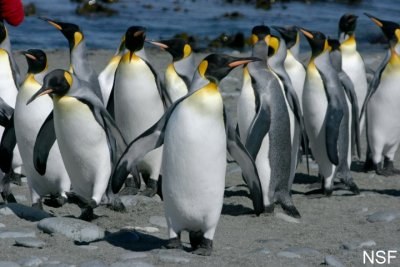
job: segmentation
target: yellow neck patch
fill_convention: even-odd
[[[258,36],[254,34],[252,34],[250,40],[252,45],[256,44],[259,40]]]
[[[183,48],[184,55],[183,57],[185,58],[189,56],[191,54],[192,50],[190,46],[191,45],[185,44],[184,49]]]
[[[74,49],[83,39],[83,37],[82,33],[78,32],[75,32],[74,35]]]
[[[129,51],[125,53],[121,60],[124,63],[128,63],[128,64],[132,61],[136,61],[140,60],[140,56],[139,58],[135,53]]]
[[[397,39],[397,43],[400,43],[400,29],[396,29],[395,32],[396,37]]]
[[[208,65],[208,61],[204,60],[199,64],[198,68],[199,74],[203,77],[205,77],[205,73],[207,69]]]
[[[398,54],[396,53],[395,49],[392,48],[391,51],[391,56],[389,62],[390,65],[394,67],[400,67],[400,58]]]
[[[68,72],[64,72],[64,76],[70,87],[72,87],[73,81],[72,75]]]
[[[324,51],[323,49],[324,53],[326,51],[331,51],[331,47],[328,42],[328,40],[325,40],[324,47]]]
[[[269,40],[268,45],[274,49],[274,54],[272,55],[275,55],[276,54],[278,50],[280,45],[279,41],[280,40],[276,37],[271,36]]]

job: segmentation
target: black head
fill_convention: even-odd
[[[70,23],[63,22],[51,20],[47,18],[41,17],[39,18],[45,21],[46,21],[57,29],[61,31],[68,41],[71,50],[77,45],[84,39],[84,36],[78,25]]]
[[[301,28],[300,30],[304,35],[308,41],[311,47],[312,51],[312,56],[315,57],[322,53],[323,52],[328,48],[328,44],[326,36],[322,33],[317,31],[311,31]]]
[[[174,62],[178,61],[189,56],[192,52],[191,46],[184,39],[178,38],[174,38],[176,39],[163,40],[155,42],[149,42],[164,49],[172,55],[173,59]]]
[[[31,103],[34,100],[38,97],[44,95],[49,94],[53,94],[62,96],[66,94],[68,92],[72,85],[73,81],[72,74],[67,71],[59,69],[57,69],[48,73],[44,78],[43,84],[41,88],[28,100],[27,104]]]
[[[7,35],[7,31],[4,24],[0,21],[0,44],[6,39]]]
[[[358,16],[355,15],[350,13],[346,13],[340,18],[339,23],[339,31],[344,33],[348,35],[353,35],[355,31],[357,22]]]
[[[228,75],[231,70],[238,66],[243,65],[249,63],[253,61],[259,61],[260,59],[253,57],[242,58],[234,57],[228,55],[222,54],[211,54],[202,60],[198,67],[198,70],[201,76],[202,76],[214,83],[219,83],[224,77]]]
[[[339,50],[340,46],[340,44],[339,40],[335,39],[328,38],[328,43],[331,48],[332,51]]]
[[[28,67],[28,73],[31,73],[36,74],[41,72],[46,69],[47,65],[47,59],[46,55],[42,50],[36,49],[29,49],[29,50],[21,52],[26,58],[27,59]]]
[[[390,21],[381,20],[367,13],[363,13],[367,16],[378,26],[380,27],[385,35],[389,41],[391,45],[393,45],[399,42],[400,42],[400,25],[397,23]]]
[[[252,30],[251,41],[253,45],[259,41],[265,39],[269,34],[270,36],[270,28],[267,26],[263,25],[254,26]]]
[[[144,45],[144,42],[146,37],[145,32],[146,34],[146,28],[139,26],[133,26],[127,29],[125,36],[125,47],[132,52],[138,51],[142,49]]]
[[[289,49],[294,46],[297,42],[299,37],[298,32],[298,30],[296,26],[280,27],[274,26],[273,28],[278,31],[284,40],[288,49]]]

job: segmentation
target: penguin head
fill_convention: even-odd
[[[42,87],[28,100],[27,105],[37,98],[43,95],[49,94],[53,94],[61,96],[65,95],[69,90],[72,86],[73,80],[71,73],[67,71],[59,69],[57,69],[48,73],[44,78]]]
[[[43,17],[39,18],[47,22],[53,26],[57,29],[61,31],[68,41],[69,42],[70,50],[74,49],[84,38],[84,36],[78,25],[70,23],[56,21]]]
[[[139,26],[132,26],[126,31],[125,38],[125,46],[128,50],[132,52],[132,53],[140,50],[143,48],[146,35],[145,36],[146,30],[146,28]]]
[[[335,51],[339,50],[340,46],[340,44],[339,40],[330,38],[328,38],[328,43],[331,49],[331,51]]]
[[[265,38],[267,39],[266,41],[268,45],[268,57],[272,57],[273,56],[277,53],[280,46],[280,41],[279,37],[278,37],[274,35],[270,35],[270,36]]]
[[[26,51],[25,51],[20,52],[26,57],[28,65],[28,73],[32,73],[35,74],[40,73],[46,69],[47,69],[47,59],[46,55],[42,50],[36,49],[30,49]]]
[[[350,13],[346,13],[340,18],[339,23],[339,32],[350,36],[354,35],[354,34],[356,27],[358,16],[355,15]]]
[[[380,27],[385,35],[389,41],[391,47],[393,47],[398,44],[400,43],[400,25],[397,23],[391,21],[387,21],[379,19],[367,13],[363,13],[367,16],[379,27]]]
[[[214,83],[218,84],[224,77],[228,75],[231,70],[238,66],[243,65],[255,61],[259,61],[260,59],[253,57],[240,58],[227,55],[223,54],[210,54],[205,58],[201,61],[198,67],[198,71],[201,76]]]
[[[330,47],[328,41],[326,37],[323,33],[316,31],[311,31],[301,28],[300,30],[304,35],[308,41],[311,47],[312,51],[312,57],[314,58],[326,51],[330,51]]]
[[[7,38],[7,30],[4,24],[0,21],[0,44],[4,42],[3,41]]]
[[[158,41],[150,41],[150,43],[157,46],[162,48],[171,54],[173,58],[174,63],[175,62],[187,57],[192,53],[192,49],[190,45],[183,39],[179,38],[175,38],[175,39],[164,40]]]
[[[300,38],[297,27],[295,26],[282,27],[274,26],[273,28],[278,31],[284,40],[288,49],[289,49],[299,42]]]
[[[265,39],[269,34],[270,36],[270,28],[267,26],[263,25],[260,25],[253,27],[252,31],[251,40],[252,45],[253,45],[262,40],[266,40]]]

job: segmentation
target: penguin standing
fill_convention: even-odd
[[[55,142],[50,150],[47,160],[49,163],[45,173],[39,174],[34,167],[33,158],[33,154],[36,138],[42,125],[53,109],[52,101],[50,97],[44,97],[39,99],[30,105],[25,104],[40,88],[48,68],[46,55],[42,50],[31,49],[23,53],[27,59],[28,65],[28,73],[18,92],[14,116],[15,131],[18,147],[23,161],[31,196],[32,206],[42,208],[41,198],[49,195],[57,200],[58,205],[62,205],[66,202],[67,198],[66,192],[69,192],[71,183],[63,162],[57,142]]]
[[[47,18],[41,17],[41,19],[47,22],[53,26],[60,31],[64,35],[67,40],[69,44],[70,52],[70,72],[74,73],[79,79],[85,81],[89,83],[91,88],[103,103],[103,98],[97,74],[93,69],[89,62],[86,48],[86,44],[84,35],[78,25],[70,23],[62,22],[51,20]]]
[[[4,24],[4,23],[0,21],[0,35],[1,37],[0,48],[6,50],[9,56],[10,63],[14,79],[18,85],[20,84],[22,79],[21,77],[19,68],[16,62],[12,52],[11,43],[9,38],[7,29]]]
[[[121,59],[115,74],[115,79],[114,86],[111,93],[107,108],[110,112],[110,114],[114,114],[115,121],[126,141],[132,141],[159,120],[164,113],[164,108],[163,95],[158,77],[150,64],[148,63],[144,47],[145,33],[145,28],[137,26],[132,26],[127,31],[125,37],[125,43],[126,51]],[[157,191],[162,159],[162,146],[151,152],[146,156],[138,167],[147,187],[141,194],[151,197],[155,195]]]
[[[400,99],[399,89],[400,79],[400,25],[394,22],[379,19],[369,14],[366,14],[383,32],[389,41],[389,47],[386,57],[376,71],[373,79],[370,84],[367,97],[365,101],[363,109],[365,112],[367,123],[367,135],[368,143],[376,173],[380,175],[388,176],[400,174],[400,170],[394,168],[393,161],[396,152],[400,142],[400,125],[397,115],[400,111],[400,107],[399,103]]]
[[[359,193],[358,188],[354,182],[351,175],[349,161],[350,148],[349,144],[350,132],[349,128],[350,114],[345,93],[342,82],[337,72],[331,64],[329,55],[330,47],[327,38],[320,32],[313,32],[301,29],[310,44],[312,51],[312,55],[308,65],[303,95],[303,104],[305,125],[311,148],[319,167],[319,174],[323,179],[323,190],[326,195],[331,195],[333,190],[333,179],[339,169],[342,175],[342,179],[352,192]]]
[[[57,69],[51,72],[45,76],[43,85],[31,98],[27,103],[28,104],[38,97],[47,94],[53,94],[54,116],[54,132],[44,130],[49,126],[47,121],[43,124],[36,141],[34,155],[35,168],[40,173],[46,173],[47,165],[52,165],[47,160],[50,150],[48,146],[48,135],[55,134],[65,166],[71,180],[73,190],[85,204],[80,218],[87,220],[93,219],[93,209],[99,204],[106,191],[112,169],[119,155],[119,151],[123,151],[126,145],[115,124],[100,100],[89,87],[88,83],[80,80],[74,75],[66,71]],[[116,209],[123,209],[122,203],[115,202]]]
[[[238,126],[242,142],[244,142],[247,149],[255,161],[260,178],[263,194],[263,203],[267,211],[273,211],[275,203],[280,204],[285,211],[292,216],[300,218],[300,214],[294,205],[290,193],[290,188],[292,180],[292,145],[291,141],[294,136],[294,132],[291,132],[291,124],[288,107],[281,84],[278,77],[270,68],[268,64],[268,45],[271,38],[268,26],[257,26],[252,29],[253,40],[257,40],[253,48],[253,56],[264,60],[250,63],[244,69],[244,74],[242,90],[238,102]],[[298,139],[297,142],[297,149],[294,158],[297,159]]]
[[[169,106],[178,99],[187,94],[189,86],[196,68],[194,61],[194,57],[191,46],[183,39],[171,39],[169,40],[163,40],[151,43],[164,49],[171,54],[172,58],[172,63],[169,64],[166,70],[164,80],[164,88],[166,91],[167,96],[166,98],[167,102],[167,107]]]
[[[136,165],[147,152],[163,144],[163,172],[162,187],[165,211],[170,239],[165,248],[181,248],[180,233],[185,230],[189,231],[190,242],[195,254],[204,255],[210,255],[212,250],[213,238],[221,212],[223,201],[226,165],[226,145],[231,154],[242,168],[244,176],[249,186],[256,212],[258,214],[263,211],[261,188],[254,163],[244,147],[237,137],[231,124],[225,125],[222,97],[218,89],[218,84],[234,67],[251,62],[255,58],[236,58],[225,55],[211,54],[201,61],[195,74],[188,94],[175,102],[157,123],[131,143],[119,161],[112,176],[112,188],[114,192],[119,191],[128,173],[136,169]],[[229,139],[227,139],[225,126],[228,126]]]

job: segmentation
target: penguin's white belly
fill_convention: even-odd
[[[18,93],[15,82],[14,81],[11,67],[8,55],[3,49],[0,49],[0,67],[1,65],[0,72],[0,97],[10,106],[14,108],[15,106],[17,94]]]
[[[302,64],[296,60],[293,56],[288,54],[288,55],[285,60],[284,64],[286,71],[288,74],[292,83],[294,89],[296,93],[299,100],[300,108],[302,110],[303,110],[303,106],[302,101],[303,90],[306,73],[306,72]]]
[[[104,130],[96,121],[89,107],[73,97],[65,96],[54,100],[54,116],[55,130],[61,154],[72,183],[73,190],[87,201],[94,199],[98,204],[107,187],[107,184],[110,176],[111,168],[110,151],[109,151],[107,138]]]
[[[271,183],[271,169],[269,159],[269,144],[270,146],[269,137],[268,133],[263,139],[263,140],[258,153],[256,157],[255,162],[260,179],[261,187],[263,195],[263,202],[264,206],[268,206],[273,204],[274,189],[270,187]]]
[[[118,66],[119,60],[120,62],[120,57],[116,56],[114,56],[109,63],[101,73],[99,74],[98,78],[101,91],[103,98],[103,102],[106,106],[107,105],[110,95],[114,82],[115,73]]]
[[[171,99],[172,103],[187,94],[188,90],[187,86],[186,85],[176,72],[172,65],[168,66],[168,67],[166,71],[165,78],[165,83],[167,92]]]
[[[60,154],[57,140],[50,151],[45,175],[41,176],[34,167],[33,160],[33,150],[37,135],[43,123],[53,108],[52,100],[47,96],[40,97],[28,105],[26,103],[36,91],[40,89],[40,84],[25,83],[21,88],[18,94],[14,116],[15,129],[18,146],[27,176],[29,186],[41,196],[69,191],[70,185],[70,181]]]
[[[249,128],[256,114],[255,96],[253,88],[251,84],[251,80],[250,76],[246,75],[245,74],[241,93],[238,99],[237,112],[238,123],[240,136],[242,143],[245,144],[247,137]]]
[[[226,140],[225,129],[222,114],[222,100],[219,96],[212,99],[210,103],[205,103],[213,110],[202,110],[188,99],[178,106],[170,118],[165,134],[163,159],[163,175],[162,186],[166,216],[170,227],[177,231],[184,230],[200,230],[204,232],[208,229],[216,227],[222,208],[225,181],[226,161]]]

